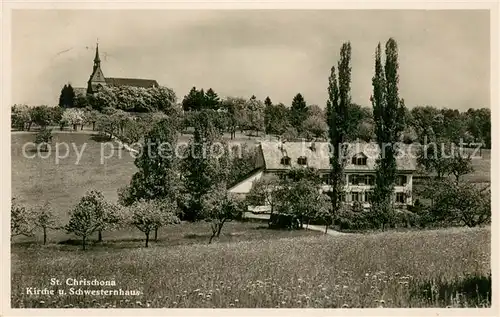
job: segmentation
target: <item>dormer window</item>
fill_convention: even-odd
[[[285,156],[281,158],[280,164],[283,165],[289,166],[290,165],[290,161],[291,161],[289,157],[287,156]]]
[[[304,156],[302,156],[297,159],[297,163],[300,165],[307,165],[307,158]]]
[[[367,165],[367,157],[363,153],[359,153],[352,157],[352,164],[354,165],[358,165],[362,166]]]

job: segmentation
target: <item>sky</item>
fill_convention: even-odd
[[[309,104],[326,105],[329,69],[337,63],[342,42],[350,41],[352,48],[352,71],[351,96],[353,102],[370,107],[375,49],[378,43],[384,44],[391,36],[398,42],[399,58],[400,96],[409,108],[421,105],[459,109],[490,107],[490,19],[488,11],[372,10],[333,10],[307,11],[263,10],[259,11],[199,10],[176,11],[172,10],[17,10],[12,13],[12,102],[33,105],[56,105],[62,86],[69,82],[75,87],[85,87],[91,73],[97,39],[101,58],[101,67],[105,76],[155,79],[162,85],[173,89],[180,102],[193,86],[206,89],[212,88],[221,96],[249,97],[255,95],[263,101],[268,95],[274,103],[281,102],[288,106],[299,91]]]

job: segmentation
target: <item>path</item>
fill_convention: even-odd
[[[245,212],[244,214],[244,218],[256,219],[263,220],[268,220],[270,216],[269,214],[263,213],[259,213]],[[305,229],[316,231],[324,233],[325,229],[325,226],[313,225],[310,224],[305,227]],[[336,236],[349,234],[350,233],[345,233],[333,230],[334,229],[328,229],[327,234],[332,236]]]

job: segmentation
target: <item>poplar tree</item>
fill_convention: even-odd
[[[389,220],[392,212],[392,196],[397,170],[396,160],[397,150],[397,143],[405,127],[405,108],[403,99],[399,99],[398,84],[399,80],[398,71],[398,50],[396,41],[391,38],[386,42],[385,53],[385,65],[383,65],[381,57],[381,47],[379,42],[375,55],[375,74],[372,80],[373,90],[373,94],[371,100],[373,107],[373,115],[375,123],[375,130],[376,140],[380,149],[380,155],[376,162],[377,166],[376,171],[375,186],[373,196],[373,206],[378,215],[382,225],[382,230]]]
[[[327,107],[327,120],[329,128],[329,137],[331,146],[333,149],[333,155],[330,159],[331,169],[331,185],[332,221],[335,222],[335,212],[340,209],[343,179],[343,169],[345,162],[344,154],[350,122],[348,108],[351,101],[350,93],[351,73],[350,58],[351,60],[351,48],[350,41],[342,45],[340,52],[340,59],[338,62],[338,83],[334,65],[331,69],[331,73],[329,79]],[[328,223],[324,231],[326,232],[328,228]]]

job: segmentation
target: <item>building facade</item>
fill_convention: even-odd
[[[330,167],[331,150],[329,142],[261,142],[258,146],[258,163],[254,172],[242,181],[230,188],[230,192],[244,196],[250,191],[254,182],[267,175],[276,175],[283,178],[287,171],[293,168],[310,167],[317,169],[321,173],[323,181],[322,190],[326,192],[331,190]],[[357,142],[348,145],[345,156],[346,160],[344,167],[345,178],[343,196],[343,201],[349,204],[359,202],[365,207],[369,207],[375,183],[375,175],[376,161],[380,155],[380,149],[376,143],[369,143]],[[416,157],[410,146],[401,145],[398,150],[398,154],[396,158],[397,170],[397,178],[392,199],[394,204],[403,208],[413,204],[412,191],[413,176],[416,170]],[[266,211],[265,207],[257,206],[258,211]]]

